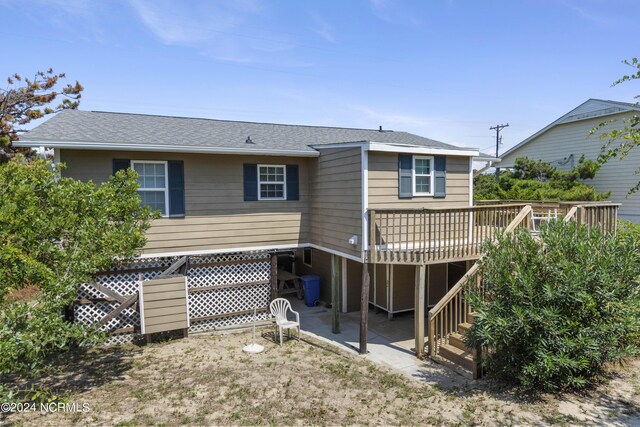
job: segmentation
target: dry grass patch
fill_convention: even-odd
[[[35,412],[9,415],[4,421],[27,425],[95,424],[110,425],[298,425],[302,424],[341,425],[347,424],[438,425],[570,424],[590,422],[594,424],[638,421],[638,392],[640,385],[637,369],[630,369],[602,389],[604,393],[625,388],[616,383],[628,385],[623,397],[613,398],[602,406],[601,395],[573,396],[565,402],[551,397],[528,399],[511,390],[502,389],[488,381],[476,382],[465,388],[446,388],[417,381],[314,340],[290,341],[282,348],[264,338],[259,341],[267,349],[260,355],[246,355],[241,348],[250,341],[250,333],[220,336],[203,336],[140,347],[103,348],[69,355],[61,359],[58,373],[36,384],[67,395],[70,402],[88,403],[91,409],[85,413],[60,413],[46,414]],[[589,416],[584,419],[579,404]],[[620,414],[612,418],[612,411]]]

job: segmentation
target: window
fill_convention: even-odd
[[[312,248],[308,247],[303,249],[303,264],[308,265],[306,266],[312,267]]]
[[[138,191],[141,200],[141,204],[148,206],[161,212],[162,216],[167,216],[168,198],[168,185],[167,162],[149,161],[132,161],[131,166],[139,175],[138,180],[139,186]]]
[[[413,195],[420,196],[429,196],[433,195],[433,180],[434,176],[433,171],[433,157],[421,156],[413,156]]]
[[[259,200],[286,200],[286,185],[285,166],[269,165],[258,165],[258,190]]]

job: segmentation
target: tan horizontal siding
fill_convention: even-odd
[[[596,160],[600,152],[602,145],[607,141],[600,138],[601,133],[625,127],[624,119],[630,117],[630,112],[557,125],[503,158],[501,167],[512,167],[517,157],[527,157],[533,160],[542,160],[548,162],[562,170],[571,170],[571,164],[561,165],[557,163],[573,154],[575,166],[583,153],[587,159]],[[586,184],[593,185],[598,192],[612,192],[609,199],[616,203],[621,203],[619,214],[621,218],[640,222],[640,193],[627,197],[628,190],[634,186],[640,179],[640,175],[633,174],[640,165],[640,149],[633,149],[625,159],[612,159],[601,168],[595,179],[591,180],[584,180]],[[609,120],[614,120],[599,133],[589,136],[589,132],[601,123]]]
[[[368,189],[369,193],[368,204],[369,209],[384,208],[395,208],[399,209],[406,208],[452,208],[469,206],[469,157],[447,156],[446,167],[446,198],[437,198],[420,196],[409,199],[399,199],[398,194],[398,153],[370,152],[369,157]]]
[[[310,227],[309,232],[311,243],[359,257],[361,253],[362,216],[361,167],[361,148],[349,148],[347,149],[321,149],[319,158],[312,160],[310,190],[311,194],[310,213]],[[354,235],[358,236],[358,245],[350,245],[347,240]]]
[[[187,311],[186,305],[177,306],[173,306],[154,308],[149,308],[145,307],[145,315],[146,321],[151,322],[165,323],[166,316],[183,315],[186,319]]]
[[[172,330],[183,329],[182,323],[183,322],[180,321],[176,322],[170,322],[160,325],[150,327],[146,329],[147,334],[148,333],[154,333]]]
[[[69,165],[62,175],[84,180],[92,180],[98,184],[108,180],[112,172],[112,159],[153,160],[183,160],[185,179],[185,206],[186,216],[182,218],[162,218],[154,221],[147,235],[148,242],[144,249],[145,254],[200,251],[242,248],[246,247],[296,245],[309,242],[309,162],[314,160],[286,157],[223,155],[176,153],[73,150],[61,150],[61,161]],[[243,163],[288,165],[299,164],[299,201],[244,201],[243,180]]]
[[[154,309],[166,307],[173,307],[175,304],[174,298],[170,298],[168,299],[146,300],[144,302],[144,306],[145,310],[150,309]],[[185,292],[183,291],[179,291],[183,293]]]
[[[142,282],[142,304],[143,310],[142,314],[145,328],[145,333],[153,333],[178,329],[183,329],[188,327],[188,313],[187,306],[185,276],[177,276],[175,277],[145,281]]]

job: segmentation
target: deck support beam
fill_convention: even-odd
[[[182,268],[187,263],[188,257],[184,256],[179,258],[179,259],[157,276],[158,279],[165,278],[166,278],[173,274],[178,270]]]
[[[425,322],[425,289],[426,269],[426,265],[418,265],[415,270],[415,303],[414,307],[415,313],[415,325],[414,329],[415,333],[415,352],[418,357],[422,356],[424,352]]]
[[[361,312],[360,325],[360,339],[359,354],[367,354],[367,341],[368,319],[369,297],[369,288],[370,284],[369,269],[369,263],[363,263],[362,274],[361,301],[361,307],[360,314]]]
[[[338,256],[334,254],[331,254],[331,295],[332,317],[332,333],[336,334],[340,333],[339,310],[340,312],[340,267],[339,269],[340,261]]]

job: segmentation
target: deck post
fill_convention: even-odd
[[[370,224],[369,237],[369,243],[368,241],[369,249],[369,260],[373,263],[377,263],[376,234],[376,214],[375,210],[369,210],[369,220]],[[363,242],[364,244],[368,242]]]
[[[271,261],[270,272],[271,276],[270,280],[271,288],[271,299],[272,301],[277,298],[277,254],[273,253],[272,255],[271,253]]]
[[[580,226],[584,224],[585,220],[585,210],[583,206],[581,205],[580,204],[577,208],[576,217],[576,221],[578,226]]]
[[[424,352],[425,322],[425,276],[426,266],[423,264],[416,266],[415,272],[415,304],[414,308],[415,320],[415,325],[414,329],[415,333],[415,350],[416,356],[420,357]]]
[[[336,334],[340,333],[339,313],[340,299],[340,281],[339,262],[339,258],[336,254],[331,254],[331,294],[332,316],[332,333]]]
[[[360,333],[360,339],[359,354],[367,354],[367,340],[368,318],[369,294],[370,277],[369,276],[369,263],[363,263],[362,274],[361,302]]]

